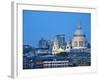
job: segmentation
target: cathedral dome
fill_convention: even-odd
[[[81,25],[79,25],[75,33],[74,32],[74,36],[84,36],[85,38],[85,33],[83,32],[81,27],[79,26]]]
[[[86,41],[86,36],[84,32],[82,30],[80,23],[79,24],[75,33],[74,32],[74,36],[72,46],[74,49],[79,49],[86,48],[86,43],[87,39]]]

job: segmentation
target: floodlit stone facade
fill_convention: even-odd
[[[75,31],[74,36],[72,40],[70,39],[70,37],[67,37],[67,39],[66,42],[63,42],[63,43],[66,43],[62,45],[66,47],[61,47],[59,43],[61,42],[58,40],[58,38],[55,39],[53,43],[53,48],[52,48],[52,52],[53,54],[58,54],[62,52],[70,52],[71,49],[84,49],[87,48],[86,45],[87,44],[86,36],[85,33],[82,31],[82,28],[80,24],[78,25],[77,30]],[[63,38],[62,38],[62,35],[59,35],[59,37],[61,41],[64,41],[64,40],[62,40]],[[60,36],[61,36],[61,37]],[[61,43],[62,43],[62,42]]]

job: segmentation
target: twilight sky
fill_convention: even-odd
[[[76,30],[79,23],[80,22],[81,22],[81,26],[83,31],[86,35],[87,41],[90,42],[91,36],[91,14],[89,13],[83,13],[67,12],[59,12],[43,11],[35,11],[27,10],[23,10],[23,44],[28,44],[34,47],[37,47],[38,43],[38,42],[41,38],[42,37],[47,40],[53,40],[55,36],[55,35],[60,34],[65,34],[65,38],[68,36],[66,35],[70,35],[71,39],[73,38],[73,35]]]

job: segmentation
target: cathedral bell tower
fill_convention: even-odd
[[[66,52],[70,52],[72,45],[71,44],[71,40],[69,36],[67,36],[66,47]]]

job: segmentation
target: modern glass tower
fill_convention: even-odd
[[[48,42],[42,38],[39,40],[38,46],[39,44],[39,48],[48,48]]]
[[[56,35],[56,39],[58,42],[59,48],[60,48],[64,49],[65,47],[65,35],[63,34],[59,34],[61,35]]]

